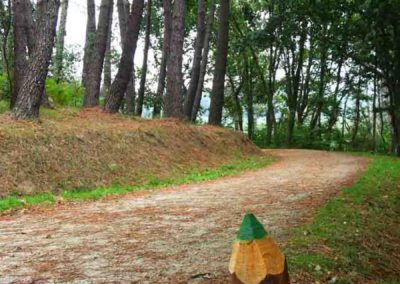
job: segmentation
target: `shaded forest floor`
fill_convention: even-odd
[[[369,159],[337,153],[299,150],[268,150],[267,153],[277,157],[277,161],[262,169],[216,180],[127,195],[120,198],[110,198],[88,203],[62,205],[0,217],[0,282],[27,281],[79,281],[88,282],[179,283],[227,283],[228,275],[227,269],[232,243],[243,216],[248,210],[255,213],[275,240],[285,247],[292,241],[291,228],[311,222],[315,213],[344,187],[352,185],[367,167]],[[300,278],[296,278],[297,283],[306,283]],[[308,273],[304,279],[310,279]]]

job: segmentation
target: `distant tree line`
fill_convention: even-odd
[[[192,122],[201,121],[208,114],[208,124],[229,126],[244,132],[257,143],[264,146],[279,146],[384,151],[400,155],[400,0],[345,0],[325,1],[303,0],[292,1],[278,0],[201,0],[195,1],[173,0],[86,0],[87,21],[81,85],[84,91],[82,108],[101,106],[106,112],[142,116],[145,108],[151,111],[153,117],[171,117]],[[52,79],[58,84],[68,81],[66,73],[69,58],[65,46],[66,25],[69,5],[68,0],[0,0],[0,65],[2,78],[7,78],[3,99],[8,99],[14,117],[18,119],[34,119],[38,117],[40,106],[50,106],[45,86],[47,80]],[[149,88],[149,50],[154,50],[157,73],[155,88]],[[114,35],[118,35],[121,53],[113,57],[112,42]],[[134,68],[135,52],[143,53],[143,61],[140,67]],[[209,98],[210,106],[204,110],[203,97]],[[113,13],[118,20],[118,24],[113,23]],[[144,43],[138,51],[138,40]]]

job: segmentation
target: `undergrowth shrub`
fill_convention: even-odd
[[[46,80],[46,90],[48,95],[52,102],[59,106],[67,106],[74,107],[81,106],[84,93],[83,88],[79,82],[64,82],[58,83],[53,79],[50,78]]]

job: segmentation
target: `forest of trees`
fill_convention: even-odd
[[[85,12],[87,16],[86,39],[79,51],[82,55],[81,70],[71,70],[71,66],[81,58],[65,47],[66,24],[73,16],[68,14],[69,0],[0,0],[0,100],[7,102],[15,119],[38,119],[40,107],[78,106],[83,108],[100,107],[106,112],[140,116],[171,117],[181,120],[231,127],[244,132],[259,145],[270,147],[304,147],[309,148],[390,152],[400,156],[400,0],[188,0],[113,0],[86,0]],[[141,66],[134,66],[134,57],[138,52],[144,56]],[[117,39],[119,48],[114,47]]]

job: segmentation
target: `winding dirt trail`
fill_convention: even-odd
[[[343,154],[301,150],[267,150],[279,159],[271,165],[262,169],[212,181],[137,194],[129,194],[122,197],[86,203],[59,205],[49,209],[38,209],[0,217],[0,283],[175,283],[227,283],[227,267],[231,250],[231,245],[244,213],[250,210],[258,216],[274,239],[284,245],[288,228],[311,220],[315,211],[346,186],[352,184],[367,166],[367,159]]]

